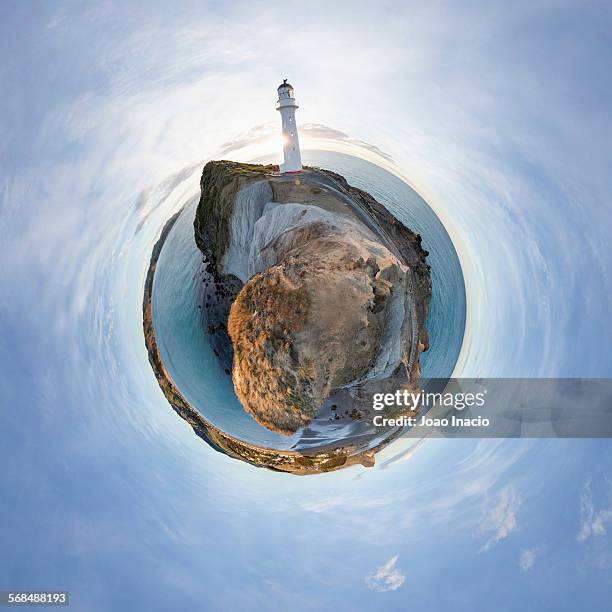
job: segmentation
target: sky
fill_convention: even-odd
[[[148,366],[139,325],[142,284],[151,247],[167,217],[191,194],[185,178],[211,158],[247,159],[280,151],[280,129],[274,106],[277,85],[286,77],[296,89],[303,146],[356,154],[397,174],[424,196],[444,223],[460,257],[467,291],[467,328],[456,376],[609,377],[612,367],[610,280],[612,85],[609,2],[545,1],[536,2],[300,2],[186,2],[177,7],[164,2],[4,2],[0,8],[0,235],[4,253],[0,261],[1,464],[0,541],[5,561],[0,568],[0,588],[68,588],[76,610],[187,609],[443,609],[606,609],[612,586],[610,446],[607,440],[451,440],[399,441],[378,458],[377,466],[304,479],[265,472],[213,452],[169,409]]]

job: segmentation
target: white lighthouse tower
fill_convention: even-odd
[[[295,111],[299,107],[297,101],[295,100],[293,87],[284,79],[283,83],[278,87],[278,93],[279,99],[275,108],[281,113],[282,121],[283,147],[284,162],[280,166],[280,173],[298,172],[302,170],[302,166],[297,127],[295,117]]]

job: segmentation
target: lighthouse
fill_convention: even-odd
[[[281,114],[282,122],[283,148],[284,162],[280,166],[280,173],[298,172],[302,170],[302,166],[297,127],[295,117],[295,111],[299,107],[294,95],[294,88],[284,79],[282,84],[278,88],[278,100],[276,108]]]

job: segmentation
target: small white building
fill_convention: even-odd
[[[282,123],[283,147],[284,163],[280,164],[280,172],[285,173],[298,172],[302,170],[302,165],[297,126],[295,116],[295,111],[299,107],[294,95],[294,89],[285,78],[283,82],[278,88],[278,93],[279,99],[275,108],[281,113]]]

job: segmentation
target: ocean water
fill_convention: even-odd
[[[153,285],[153,320],[160,353],[170,375],[189,403],[218,428],[248,442],[281,449],[302,447],[301,431],[289,437],[271,432],[260,425],[244,411],[235,394],[231,380],[219,363],[204,331],[206,324],[198,300],[202,255],[195,245],[193,223],[198,199],[197,195],[188,200],[179,218],[168,235],[159,257]],[[331,169],[345,176],[350,183],[370,192],[400,220],[423,236],[423,247],[431,253],[428,258],[432,277],[432,299],[427,325],[430,336],[430,349],[422,357],[423,378],[450,378],[456,363],[464,335],[466,304],[462,272],[457,254],[443,225],[425,201],[408,185],[388,172],[368,162],[348,155],[318,151],[304,151],[305,164]],[[323,437],[328,441],[336,440],[347,434],[344,427],[331,423],[326,427],[330,432]]]

